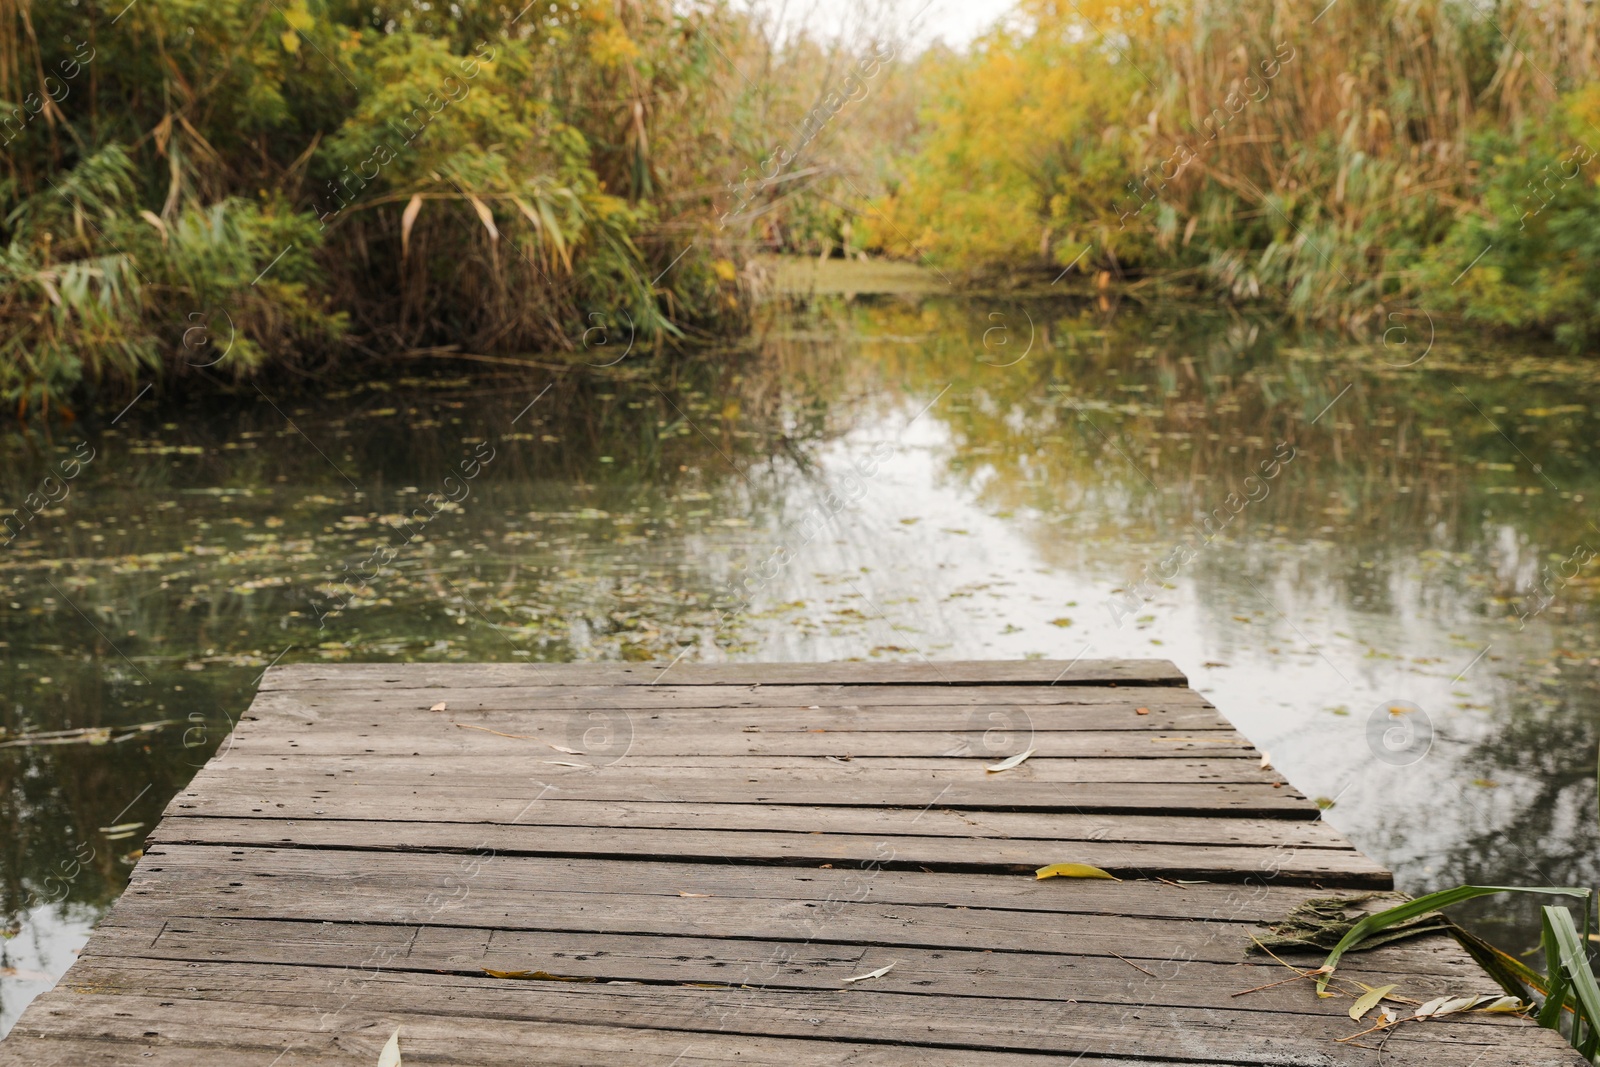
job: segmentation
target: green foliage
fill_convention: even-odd
[[[1447,0],[1379,0],[1331,5],[1314,20],[1300,7],[1262,0],[1197,5],[1159,0],[1026,0],[1027,30],[997,29],[969,56],[951,57],[931,75],[921,137],[902,161],[872,236],[876,247],[954,267],[1102,271],[1112,274],[1182,273],[1230,301],[1270,301],[1304,321],[1380,330],[1394,308],[1421,306],[1499,328],[1540,330],[1584,346],[1600,332],[1600,193],[1600,90],[1594,90],[1596,17],[1587,7],[1542,0],[1464,5]],[[1524,220],[1532,180],[1548,206]],[[1453,281],[1491,244],[1494,250],[1456,286]]]
[[[1481,179],[1481,210],[1463,215],[1443,242],[1424,257],[1422,270],[1429,290],[1442,294],[1442,306],[1473,322],[1495,328],[1539,330],[1553,335],[1575,350],[1591,346],[1600,332],[1600,151],[1600,135],[1575,136],[1551,123],[1518,140],[1497,132],[1480,137],[1472,144]],[[1464,266],[1493,246],[1482,262],[1463,274]]]
[[[666,1],[571,0],[537,9],[485,0],[437,6],[345,0],[147,0],[117,11],[0,0],[0,97],[6,168],[0,178],[0,321],[0,398],[23,410],[58,403],[95,384],[130,395],[139,382],[200,372],[236,381],[265,369],[439,345],[499,351],[579,347],[594,322],[632,323],[643,345],[743,323],[736,273],[716,266],[728,253],[710,227],[711,197],[682,191],[728,160],[727,127],[738,115],[708,54],[743,24],[718,6],[684,11]],[[692,250],[658,285],[654,280],[687,244]]]

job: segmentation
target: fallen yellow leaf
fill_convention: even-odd
[[[1385,995],[1393,991],[1397,985],[1391,984],[1370,989],[1355,1001],[1348,1013],[1352,1020],[1360,1021],[1364,1015],[1379,1003]]]
[[[1057,863],[1036,869],[1036,880],[1052,877],[1061,877],[1120,880],[1108,872],[1095,866],[1078,863]]]

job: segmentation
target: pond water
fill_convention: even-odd
[[[855,295],[848,276],[808,295],[777,298],[761,310],[752,341],[665,373],[637,355],[607,369],[411,363],[404,379],[183,405],[145,396],[43,439],[7,438],[0,499],[27,521],[0,551],[1,809],[9,830],[0,849],[0,1031],[65,969],[123,883],[162,807],[221,742],[267,664],[304,661],[1168,657],[1343,831],[1415,893],[1462,882],[1592,884],[1597,880],[1597,566],[1597,368],[1528,346],[1432,335],[1424,321],[1369,346],[1306,334],[1220,310],[1062,297],[954,296],[937,286]],[[1467,913],[1478,931],[1514,951],[1534,943],[1533,904],[1490,901]],[[370,581],[354,577],[381,545],[395,555]]]

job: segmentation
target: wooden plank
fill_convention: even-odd
[[[741,726],[722,722],[713,727],[634,718],[627,729],[596,736],[597,744],[584,742],[583,733],[532,714],[514,719],[504,716],[462,717],[402,733],[370,726],[334,728],[328,719],[311,725],[275,723],[270,729],[249,721],[233,734],[227,753],[234,756],[267,753],[277,757],[288,747],[299,755],[474,756],[514,752],[550,758],[559,747],[576,751],[561,753],[588,762],[613,762],[620,758],[744,756],[962,757],[994,762],[1030,747],[1055,758],[1261,758],[1259,753],[1235,731],[1209,728],[1185,731],[978,729],[909,731]]]
[[[947,772],[900,772],[830,790],[826,778],[789,771],[739,775],[735,782],[712,777],[688,782],[672,774],[613,776],[567,774],[558,783],[549,766],[531,763],[521,781],[505,781],[495,788],[472,780],[415,785],[402,791],[387,783],[358,783],[343,775],[262,775],[257,778],[203,772],[167,808],[168,815],[248,816],[268,813],[284,819],[379,819],[398,811],[419,819],[510,822],[531,803],[549,795],[572,800],[856,806],[886,806],[917,810],[937,806],[950,809],[1067,812],[1084,814],[1169,813],[1176,816],[1315,819],[1320,813],[1292,788],[1259,783],[1040,783],[1017,778],[990,783]]]
[[[174,916],[157,925],[109,926],[96,946],[99,957],[294,965],[483,976],[487,970],[507,972],[540,970],[563,978],[679,985],[752,985],[768,989],[836,991],[847,987],[846,979],[895,961],[895,967],[870,986],[875,992],[989,998],[1001,987],[1008,998],[1085,1004],[1190,1007],[1293,1014],[1326,1014],[1302,984],[1280,982],[1290,972],[1263,956],[1242,962],[1166,961],[1144,969],[1117,957],[911,948],[668,936],[529,931],[425,925],[345,924]],[[1368,984],[1396,982],[1415,998],[1445,995],[1482,981],[1462,959],[1453,939],[1438,934],[1426,944],[1414,942],[1376,968],[1356,952],[1343,974]]]
[[[597,1064],[627,1064],[631,1067],[749,1067],[753,1064],[784,1064],[793,1067],[944,1067],[1063,1067],[1067,1061],[1053,1055],[914,1047],[805,1038],[772,1038],[736,1033],[671,1031],[648,1028],[433,1015],[416,1011],[385,1013],[350,1007],[330,1020],[324,1012],[302,1007],[80,993],[64,1006],[36,1013],[39,1030],[26,1034],[34,1042],[27,1058],[14,1045],[0,1042],[0,1067],[80,1066],[113,1067],[152,1063],[167,1067],[364,1067],[376,1063],[382,1047],[398,1027],[407,1064],[446,1063],[459,1067],[529,1067],[529,1049],[537,1049],[539,1067],[593,1067]],[[1086,1057],[1072,1061],[1072,1067],[1173,1067],[1175,1061]],[[1246,1065],[1219,1063],[1212,1067],[1242,1067]]]
[[[367,849],[460,849],[468,836],[500,854],[526,856],[577,856],[716,864],[739,863],[816,867],[826,864],[875,865],[901,869],[1027,875],[1053,862],[1088,862],[1120,877],[1237,881],[1245,875],[1271,867],[1279,884],[1323,884],[1380,889],[1391,888],[1391,875],[1383,868],[1353,849],[1108,842],[1091,840],[1063,843],[1058,841],[740,831],[562,827],[558,834],[543,828],[501,825],[466,826],[436,822],[377,822],[357,830],[344,823],[327,832],[327,820],[290,826],[277,820],[240,820],[224,827],[219,819],[166,819],[149,838],[148,844],[240,844],[315,847],[360,840]]]
[[[429,785],[429,780],[473,780],[489,791],[511,782],[521,788],[535,771],[543,780],[560,783],[579,778],[658,779],[667,774],[691,788],[707,783],[759,784],[767,780],[813,783],[823,791],[881,781],[920,783],[934,775],[971,786],[1028,783],[1166,783],[1172,781],[1283,784],[1282,776],[1262,768],[1257,758],[1204,758],[1191,755],[1170,761],[1151,758],[1058,758],[1044,750],[1013,769],[997,774],[985,770],[993,758],[913,757],[739,756],[632,756],[601,764],[582,762],[580,753],[562,753],[545,747],[509,742],[500,752],[462,755],[320,755],[296,752],[293,758],[294,780],[333,776],[349,777],[349,783],[404,791]],[[212,759],[205,770],[210,775],[249,778],[281,774],[288,757],[231,751]]]
[[[1229,919],[1204,920],[1058,912],[1045,924],[1036,910],[892,904],[870,899],[873,872],[862,871],[854,893],[832,899],[797,901],[755,896],[678,896],[701,891],[674,884],[675,896],[622,891],[609,893],[493,889],[462,867],[456,878],[435,886],[364,874],[343,879],[240,868],[222,873],[188,872],[181,878],[138,873],[106,921],[108,925],[132,925],[166,916],[273,919],[325,922],[388,922],[526,930],[723,937],[762,940],[818,940],[932,948],[963,948],[1000,953],[1026,951],[1163,960],[1178,953],[1215,962],[1242,962],[1259,927]],[[1071,894],[1073,887],[1039,882],[1040,893]],[[751,879],[766,877],[768,867],[749,870]],[[1240,893],[1240,907],[1248,906],[1248,893]]]
[[[1079,685],[1184,686],[1188,680],[1174,664],[1164,660],[1084,660],[967,661],[782,663],[778,664],[629,663],[541,664],[534,663],[292,664],[269,667],[260,686],[264,690],[356,689],[377,690],[447,686],[552,685],[575,686],[620,685],[657,685],[669,677],[672,685],[801,685],[824,684],[881,685]]]
[[[727,708],[748,709],[766,708],[799,714],[808,710],[860,710],[866,708],[945,709],[956,707],[1055,707],[1130,712],[1136,707],[1215,708],[1201,694],[1179,687],[841,685],[745,686],[623,686],[484,685],[475,682],[467,685],[445,685],[399,689],[301,689],[260,691],[256,698],[265,709],[309,707],[358,712],[361,708],[425,711],[440,699],[451,699],[461,708],[617,709],[686,710]]]
[[[306,967],[84,957],[67,987],[91,993],[285,1007],[321,1006],[326,1011],[496,1019],[505,1018],[578,1024],[807,1038],[822,1032],[837,1040],[869,1043],[889,1039],[904,1046],[1166,1058],[1179,1062],[1236,1060],[1275,1067],[1376,1063],[1373,1051],[1337,1042],[1358,1029],[1331,1004],[1327,1015],[1274,1016],[1256,1011],[1179,1008],[1142,1009],[1160,1021],[1143,1019],[1135,1009],[1120,1019],[1070,1003],[1041,1011],[1038,1002],[991,997],[976,1003],[969,998],[884,993],[861,987],[806,995],[802,1007],[791,992],[768,989],[709,990],[671,986],[567,983]],[[1573,1053],[1556,1053],[1548,1042],[1512,1042],[1509,1037],[1532,1032],[1527,1021],[1482,1017],[1394,1031],[1386,1045],[1391,1062],[1411,1062],[1414,1055],[1441,1067],[1572,1067]]]
[[[860,834],[882,838],[926,836],[980,839],[1025,839],[1064,842],[1082,841],[1251,846],[1274,848],[1319,848],[1352,850],[1351,844],[1325,821],[1309,821],[1145,815],[1088,815],[1071,812],[961,812],[939,808],[924,809],[825,807],[810,805],[717,804],[567,801],[552,792],[520,813],[515,825],[718,830],[762,830],[779,832]],[[396,810],[387,821],[416,821],[414,811]],[[184,832],[193,837],[205,836],[205,828],[191,825]],[[455,817],[462,836],[470,834],[472,824]],[[257,818],[278,819],[277,813],[265,813]],[[171,818],[190,818],[186,811]]]
[[[501,906],[514,907],[524,896],[551,892],[650,895],[678,899],[685,892],[725,898],[780,900],[797,906],[863,899],[882,904],[917,904],[949,909],[992,908],[1014,911],[1263,923],[1281,918],[1300,902],[1329,892],[1276,885],[1269,867],[1255,884],[1079,881],[1070,885],[1011,875],[943,873],[934,879],[919,871],[849,867],[806,869],[556,857],[525,857],[479,852],[456,854],[195,845],[151,844],[134,875],[135,880],[169,872],[185,883],[210,885],[219,893],[249,874],[302,880],[293,884],[296,892],[316,896],[328,885],[403,888],[407,902],[441,894],[453,899],[469,873],[472,893],[508,895]],[[459,840],[469,846],[474,842],[470,827],[460,827]]]

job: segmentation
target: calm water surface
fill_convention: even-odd
[[[186,407],[145,398],[42,440],[6,439],[0,502],[56,497],[0,551],[1,748],[0,1031],[65,969],[123,883],[162,807],[221,742],[267,664],[310,661],[1164,657],[1175,661],[1330,819],[1416,893],[1461,882],[1594,884],[1599,853],[1594,777],[1600,644],[1594,624],[1600,492],[1595,367],[1523,346],[1410,336],[1361,347],[1215,311],[933,294],[786,298],[766,310],[753,343],[667,376],[635,358],[603,371],[534,370],[329,387],[314,399],[258,396]],[[1532,906],[1489,902],[1470,917],[1480,931],[1512,949],[1533,943]],[[395,554],[378,575],[366,563],[382,545]]]

